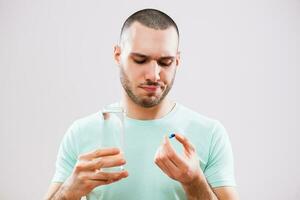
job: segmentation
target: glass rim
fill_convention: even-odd
[[[126,113],[125,109],[121,106],[107,106],[103,108],[102,111],[102,112],[117,113]]]

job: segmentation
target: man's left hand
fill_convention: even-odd
[[[155,157],[155,162],[161,170],[171,178],[175,180],[180,182],[183,186],[187,186],[192,184],[196,181],[200,180],[205,181],[205,177],[200,167],[199,158],[193,145],[189,142],[187,138],[180,134],[176,133],[175,137],[184,147],[183,151],[183,155],[179,155],[172,146],[167,136],[164,136],[163,142],[156,152]]]

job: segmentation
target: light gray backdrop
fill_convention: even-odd
[[[299,72],[300,62],[300,0],[277,0],[179,1],[110,1],[90,0],[86,1],[74,0],[0,0],[0,164],[0,200],[22,199],[27,200],[41,199],[47,189],[54,171],[54,164],[59,144],[66,130],[73,120],[97,111],[105,104],[116,101],[120,98],[120,87],[117,69],[112,58],[113,46],[117,41],[122,22],[130,14],[138,9],[149,7],[159,8],[170,14],[178,24],[181,32],[181,42],[182,62],[171,97],[203,114],[221,121],[227,129],[231,139],[235,157],[236,177],[241,200],[300,200],[299,112],[300,90]]]

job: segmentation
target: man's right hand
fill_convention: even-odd
[[[80,199],[81,197],[86,195],[93,190],[96,186],[106,185],[117,181],[128,176],[128,172],[124,170],[119,172],[102,172],[101,169],[103,168],[120,166],[125,164],[126,162],[122,154],[119,149],[115,148],[109,148],[105,149],[100,149],[95,151],[80,155],[78,160],[71,175],[61,186],[59,193],[63,194],[66,199]]]

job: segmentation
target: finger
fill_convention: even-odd
[[[126,162],[126,160],[124,159],[122,154],[117,154],[119,155],[111,156],[107,156],[98,158],[91,160],[85,160],[81,161],[76,164],[75,169],[76,172],[85,171],[93,171],[97,169],[111,167],[120,166],[125,164]]]
[[[87,181],[92,185],[92,188],[98,187],[99,186],[111,184],[115,182],[122,180],[120,179],[117,179],[113,180],[104,180],[106,181],[102,180],[98,181],[100,180],[91,180]]]
[[[165,166],[163,162],[159,161],[155,161],[156,165],[167,175],[169,176],[168,170],[166,166]]]
[[[161,151],[160,155],[162,160],[165,164],[170,170],[176,170],[179,166],[180,168],[181,163],[183,162],[171,144],[167,136],[164,136],[164,142]]]
[[[120,179],[128,177],[128,173],[125,169],[124,171],[116,172],[106,172],[98,171],[90,174],[92,175],[88,178],[91,180],[100,180],[98,181],[105,180],[103,181],[112,180],[120,180]]]
[[[79,157],[80,160],[89,160],[100,157],[107,156],[115,155],[121,152],[120,151],[118,148],[104,148],[102,149],[97,149],[93,151],[83,154],[82,153]]]
[[[177,174],[179,170],[179,167],[178,169],[171,160],[167,159],[164,159],[160,161],[160,165],[162,166],[164,170],[163,170],[169,177],[174,178],[175,178],[175,174]]]
[[[160,169],[171,178],[173,178],[174,180],[175,176],[174,176],[178,171],[179,170],[178,168],[168,157],[164,151],[164,150],[161,145],[156,154],[155,161],[155,162]]]
[[[175,137],[177,140],[178,141],[183,145],[185,150],[190,153],[195,151],[195,148],[194,147],[185,136],[181,135],[183,134],[176,133],[175,136]]]
[[[123,172],[108,173],[106,174],[105,172],[93,173],[94,174],[90,175],[90,179],[88,181],[91,185],[92,183],[92,188],[94,188],[98,186],[110,184],[121,180],[122,179],[128,177],[128,172],[126,171],[121,171]]]
[[[185,169],[187,166],[184,160],[181,156],[177,154],[175,150],[171,144],[169,138],[165,136],[164,135],[164,139],[163,148],[162,148],[164,152],[170,161],[171,160],[178,168],[183,169]]]
[[[110,117],[110,113],[108,112],[104,112],[102,113],[103,117],[104,120],[108,120]]]
[[[126,164],[126,160],[122,157],[124,156],[120,154],[116,156],[108,156],[100,158],[99,158],[95,161],[95,165],[96,169],[102,168],[106,168],[119,166],[124,165]]]
[[[165,166],[164,162],[162,160],[161,153],[161,149],[162,147],[160,146],[155,155],[155,157],[154,161],[157,166],[166,174],[169,175],[168,173],[168,169],[167,166]]]

